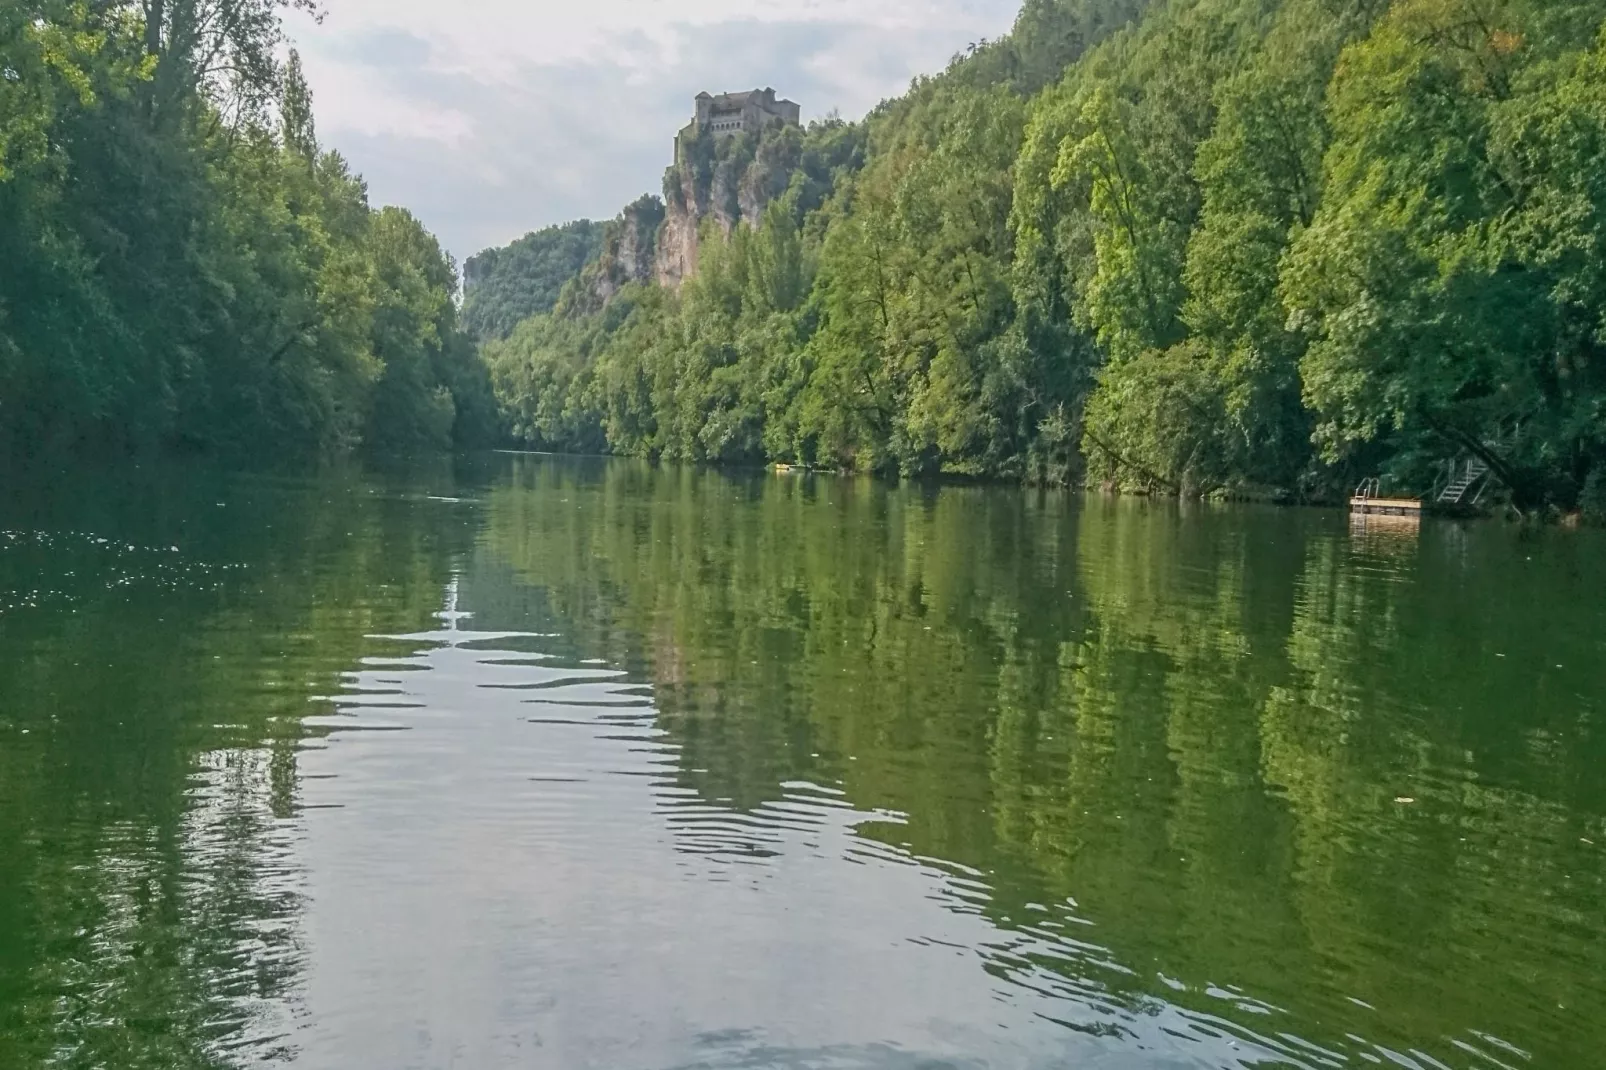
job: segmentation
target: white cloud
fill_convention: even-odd
[[[332,0],[322,26],[299,20],[291,26],[314,92],[323,142],[340,149],[367,178],[376,203],[398,203],[413,208],[459,258],[544,225],[582,216],[607,219],[642,192],[657,191],[674,133],[688,117],[694,93],[769,85],[802,104],[806,119],[835,109],[852,118],[905,87],[914,74],[935,71],[968,42],[1007,30],[1019,0],[800,0],[791,4],[755,4],[747,0],[583,0],[519,3],[508,0]]]

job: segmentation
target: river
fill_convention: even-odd
[[[1606,536],[1482,523],[1355,531],[1341,512],[1161,503],[1004,488],[919,488],[827,477],[727,474],[630,462],[499,455],[398,469],[248,476],[195,465],[111,469],[10,482],[0,516],[0,1066],[174,1070],[263,1067],[351,1070],[550,1068],[1410,1067],[1594,1069],[1606,1051]]]

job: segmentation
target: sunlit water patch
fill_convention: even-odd
[[[0,530],[0,614],[49,607],[74,607],[93,602],[107,594],[148,595],[221,590],[230,573],[244,566],[234,563],[216,563],[198,560],[175,545],[155,546],[136,544],[89,531]]]

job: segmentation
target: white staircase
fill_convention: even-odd
[[[1489,472],[1489,466],[1479,458],[1474,457],[1467,460],[1456,468],[1451,481],[1438,496],[1439,504],[1456,505],[1463,504],[1468,494],[1481,483]]]

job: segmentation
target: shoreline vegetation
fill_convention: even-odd
[[[338,153],[320,146],[298,55],[286,49],[281,17],[289,8],[318,13],[315,0],[14,0],[0,8],[0,447],[11,456],[180,450],[222,453],[256,461],[327,455],[362,444],[380,450],[439,449],[493,442],[499,420],[486,368],[457,319],[457,269],[432,235],[405,208],[371,208],[365,185]]]
[[[8,455],[179,449],[258,459],[511,445],[742,467],[779,463],[890,476],[1072,485],[1162,495],[1332,502],[1371,477],[1388,493],[1432,497],[1469,463],[1488,469],[1488,503],[1531,515],[1606,520],[1606,13],[1597,0],[1027,0],[1008,36],[975,44],[856,123],[834,118],[722,139],[683,135],[659,196],[644,196],[611,221],[550,228],[470,260],[460,309],[456,264],[405,209],[370,207],[362,180],[316,138],[311,97],[279,18],[316,0],[23,0],[0,12],[0,441]]]
[[[1030,0],[1007,38],[978,44],[856,124],[832,119],[727,139],[683,138],[659,198],[632,205],[606,226],[601,250],[544,311],[481,340],[512,435],[531,447],[724,464],[787,463],[918,478],[935,476],[1084,485],[1159,494],[1341,502],[1362,479],[1379,478],[1386,493],[1433,498],[1469,460],[1490,469],[1488,501],[1531,515],[1606,514],[1606,61],[1599,3],[1531,0]],[[686,230],[695,233],[696,273],[680,279],[660,265],[684,256]],[[556,229],[524,240],[558,243]],[[654,259],[652,240],[677,246]]]

